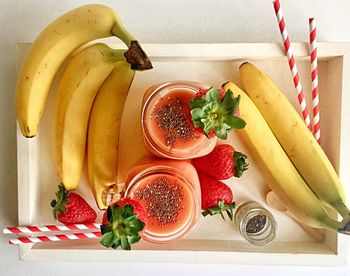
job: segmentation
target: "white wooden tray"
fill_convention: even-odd
[[[131,252],[103,248],[97,239],[91,240],[68,241],[31,245],[20,245],[20,259],[27,260],[94,261],[131,262],[166,262],[250,264],[254,265],[269,264],[304,265],[341,265],[345,263],[347,255],[347,246],[350,242],[350,238],[326,230],[324,242],[317,242],[300,228],[293,220],[278,212],[270,209],[278,222],[277,238],[271,245],[263,247],[255,247],[242,239],[232,224],[222,221],[220,217],[201,218],[198,227],[183,239],[173,243],[158,245],[142,242],[134,246]],[[232,80],[241,86],[238,75],[238,66],[244,61],[251,61],[270,75],[299,111],[298,103],[284,51],[279,44],[145,44],[144,48],[153,61],[154,69],[146,72],[137,73],[127,101],[122,123],[119,177],[122,181],[127,171],[137,159],[145,153],[142,140],[139,120],[141,100],[144,91],[154,83],[172,80],[189,80],[205,82],[218,87],[224,82]],[[322,146],[339,174],[349,193],[350,178],[350,147],[346,140],[350,133],[350,44],[326,43],[318,43],[319,65],[319,84],[322,138]],[[40,127],[40,134],[34,139],[23,139],[18,128],[18,161],[19,225],[41,225],[54,223],[49,204],[54,195],[59,181],[56,176],[52,156],[52,121],[56,84],[61,74],[58,74],[49,97]],[[264,199],[268,188],[256,167],[253,160],[249,158],[250,168],[240,180],[226,181],[233,190],[237,204],[246,200],[255,200],[267,207]],[[311,103],[310,88],[310,66],[307,44],[293,44],[298,66],[308,102]],[[84,174],[77,189],[95,207],[94,201]],[[22,63],[24,54],[28,49],[29,44],[17,44],[17,67]],[[239,139],[232,134],[228,141],[241,151],[246,151]]]

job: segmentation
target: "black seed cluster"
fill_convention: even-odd
[[[177,139],[186,142],[190,140],[198,137],[198,134],[195,130],[191,122],[191,118],[185,115],[182,110],[185,104],[178,98],[174,99],[170,99],[167,105],[161,106],[156,109],[153,115],[157,122],[158,126],[164,133],[165,142],[167,146],[173,147]]]
[[[156,179],[149,184],[147,184],[145,188],[137,190],[135,193],[136,198],[139,200],[143,200],[147,201],[146,210],[149,217],[153,217],[157,221],[159,225],[164,226],[169,224],[173,224],[176,222],[179,215],[184,208],[182,202],[184,199],[184,195],[180,186],[176,183],[170,183],[168,177],[163,176]]]
[[[263,229],[266,223],[266,216],[264,215],[257,215],[253,217],[248,221],[248,222],[246,226],[246,232],[252,234],[257,233]]]

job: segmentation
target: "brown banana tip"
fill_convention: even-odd
[[[29,136],[25,136],[25,138],[33,138],[37,135],[31,135]]]
[[[154,67],[153,66],[150,60],[142,48],[138,41],[134,40],[133,39],[129,48],[124,54],[125,57],[127,62],[131,64],[131,69],[134,70],[140,70],[140,71],[152,69]]]
[[[246,61],[247,62],[243,62],[239,67],[240,68],[246,64],[250,63]]]
[[[350,235],[350,221],[348,221],[346,225],[342,228],[338,229],[338,232],[343,234]]]

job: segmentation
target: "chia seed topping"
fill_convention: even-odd
[[[264,227],[266,223],[266,216],[264,215],[257,215],[253,217],[252,217],[248,222],[246,226],[246,232],[249,233],[254,234],[260,232]]]
[[[178,183],[170,183],[168,177],[163,176],[156,179],[142,189],[137,190],[135,193],[136,199],[147,201],[145,206],[148,216],[153,218],[157,221],[160,226],[163,226],[176,223],[178,217],[181,212],[184,208],[182,204],[184,197],[182,190]]]
[[[168,104],[163,106],[158,107],[154,112],[153,116],[157,121],[158,126],[164,133],[165,142],[167,146],[173,147],[177,139],[184,142],[197,138],[198,134],[194,128],[192,124],[190,116],[186,116],[183,111],[184,103],[179,98],[169,99]]]

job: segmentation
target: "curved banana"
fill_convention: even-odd
[[[236,130],[237,133],[248,148],[249,152],[257,163],[265,177],[269,186],[283,202],[288,209],[301,221],[310,226],[320,228],[327,228],[335,230],[342,229],[346,223],[334,220],[329,217],[323,205],[308,186],[299,174],[279,143],[265,120],[253,102],[241,89],[231,82],[224,84],[224,90],[231,90],[235,96],[240,95],[241,99],[239,107],[240,113],[240,117],[246,121],[247,125],[242,130]]]
[[[152,67],[147,57],[134,39],[130,33],[126,30],[117,14],[110,8],[103,5],[93,4],[80,7],[69,12],[61,16],[46,27],[40,34],[34,42],[25,59],[19,74],[17,82],[16,95],[16,109],[17,117],[22,133],[26,137],[34,137],[37,133],[38,125],[41,118],[51,84],[58,69],[68,55],[82,45],[90,41],[97,39],[111,36],[115,36],[121,39],[129,48],[134,48],[131,52],[141,56],[142,60],[134,58],[133,62],[145,64],[146,62],[146,67],[136,67],[141,70],[148,69]]]
[[[253,65],[249,63],[245,63],[240,66],[240,77],[246,92],[256,105],[267,122],[279,142],[305,181],[317,196],[322,201],[336,210],[345,218],[350,218],[350,211],[345,205],[344,194],[344,190],[336,173],[332,165],[326,155],[309,130],[298,113],[285,96],[278,88],[269,77]]]
[[[89,120],[88,137],[87,151],[88,159],[88,169],[89,183],[95,198],[97,204],[100,209],[104,209],[107,207],[102,198],[103,192],[107,190],[111,185],[116,184],[117,178],[118,147],[119,139],[120,125],[125,102],[136,71],[131,70],[128,63],[122,61],[117,63],[112,72],[104,82],[100,88],[94,101]]]
[[[54,143],[54,153],[57,173],[61,181],[67,190],[75,189],[80,178],[84,162],[86,140],[89,116],[93,102],[99,88],[111,72],[117,62],[124,59],[123,55],[124,51],[111,49],[106,44],[98,43],[90,46],[84,49],[76,55],[68,65],[59,83],[54,128],[55,128]]]

